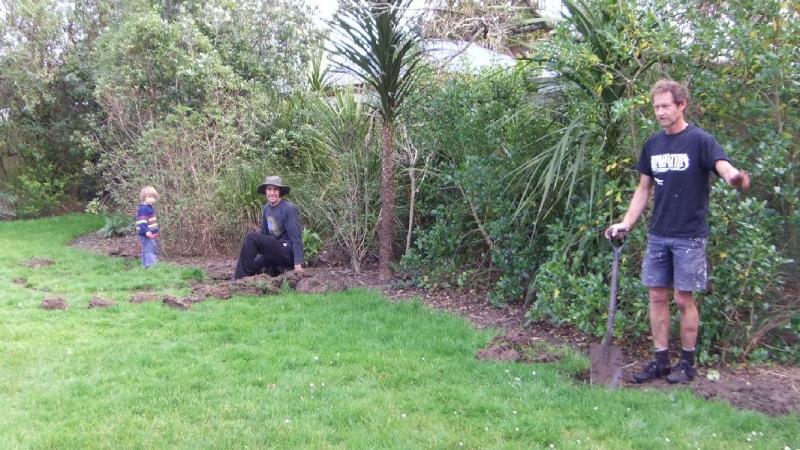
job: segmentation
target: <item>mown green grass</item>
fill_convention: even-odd
[[[602,448],[615,449],[638,448],[800,448],[800,419],[796,415],[776,418],[734,409],[722,403],[702,400],[679,388],[667,392],[609,391],[572,382],[572,374],[587,367],[584,358],[569,354],[557,365],[531,365],[477,361],[473,355],[493,337],[490,332],[476,331],[460,318],[429,310],[418,302],[390,303],[374,292],[356,290],[334,295],[279,295],[204,302],[187,311],[172,310],[159,303],[131,304],[128,300],[132,291],[142,289],[184,295],[198,271],[161,264],[155,269],[142,270],[135,261],[107,258],[66,247],[73,236],[99,228],[102,224],[93,216],[74,215],[35,221],[0,223],[0,448],[219,448],[406,449],[429,448]],[[44,295],[61,295],[72,305],[67,311],[45,311],[39,307]],[[93,294],[119,302],[110,309],[86,309]],[[34,269],[24,267],[24,262],[34,257],[54,259],[55,265]]]

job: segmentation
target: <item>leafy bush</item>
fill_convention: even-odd
[[[53,164],[43,164],[36,166],[25,167],[13,182],[16,200],[16,215],[21,218],[29,218],[41,216],[54,212],[68,197],[65,188],[72,183],[72,176],[56,176]]]
[[[530,211],[517,209],[518,200],[528,187],[527,181],[517,175],[516,169],[531,155],[552,143],[550,111],[531,109],[530,102],[538,87],[529,82],[530,72],[521,69],[510,72],[487,72],[478,76],[456,78],[445,83],[443,87],[426,91],[415,98],[410,116],[409,135],[422,154],[431,155],[425,173],[425,189],[420,191],[413,249],[401,262],[405,270],[429,286],[454,286],[471,279],[480,280],[480,289],[490,291],[489,298],[495,304],[521,299],[539,261],[543,258]]]
[[[558,220],[549,226],[546,232],[547,247],[548,261],[539,267],[532,285],[536,298],[526,316],[531,320],[544,320],[557,324],[569,324],[589,334],[601,336],[605,333],[610,291],[610,276],[614,254],[602,234],[611,214],[590,208],[587,202],[578,205],[569,216]],[[628,339],[641,337],[649,333],[648,309],[649,299],[639,280],[641,260],[645,245],[645,227],[640,227],[628,236],[625,246],[621,254],[618,278],[618,309],[614,331],[616,336],[624,336]]]
[[[709,246],[710,280],[713,289],[701,302],[702,322],[700,341],[703,359],[724,361],[750,359],[800,360],[800,343],[782,340],[782,332],[791,331],[791,319],[800,309],[800,300],[782,296],[784,282],[783,271],[791,261],[782,256],[774,244],[776,227],[781,217],[767,207],[766,202],[750,197],[743,197],[720,182],[713,187],[712,214],[714,218]]]
[[[302,237],[305,257],[308,264],[311,265],[316,258],[322,248],[323,242],[319,234],[307,228],[304,228]]]
[[[96,233],[104,238],[108,238],[127,235],[131,233],[134,225],[131,217],[127,215],[117,214],[105,216],[105,221],[104,226]]]

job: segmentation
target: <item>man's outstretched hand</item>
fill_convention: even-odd
[[[750,174],[744,170],[740,170],[737,174],[732,177],[730,181],[730,185],[739,190],[743,192],[747,192],[750,188],[751,182]]]

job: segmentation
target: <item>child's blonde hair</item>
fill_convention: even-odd
[[[146,198],[151,196],[155,198],[157,200],[159,196],[159,195],[155,188],[151,186],[146,186],[141,189],[139,196],[141,202],[144,202]]]

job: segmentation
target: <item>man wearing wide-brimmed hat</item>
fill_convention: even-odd
[[[265,272],[274,276],[290,269],[301,270],[304,263],[304,256],[302,240],[302,231],[296,206],[283,198],[292,189],[278,176],[267,176],[262,184],[258,187],[257,192],[265,195],[267,202],[262,209],[262,226],[260,232],[252,231],[247,234],[242,244],[234,276],[237,279]]]

